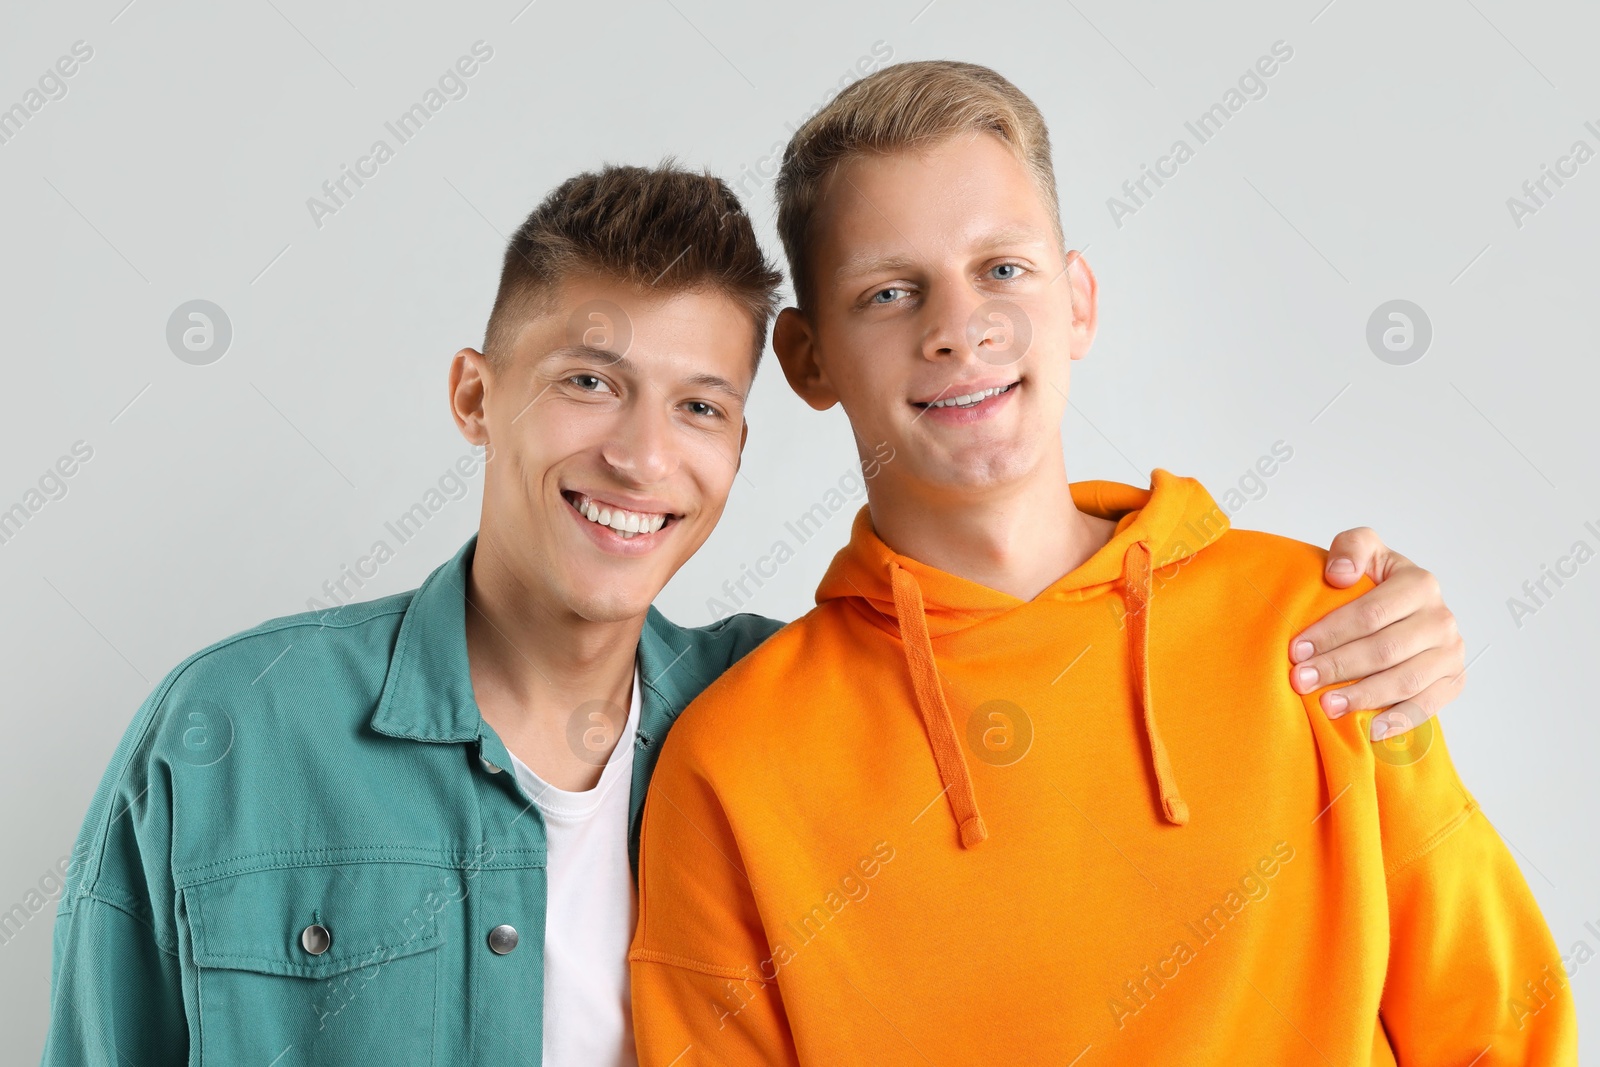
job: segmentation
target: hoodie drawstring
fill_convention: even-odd
[[[987,831],[977,807],[971,778],[950,711],[942,692],[927,626],[922,595],[915,577],[895,562],[890,561],[891,584],[904,651],[915,694],[939,774],[959,829],[960,840],[964,848],[970,848],[987,839]]]
[[[970,848],[987,839],[987,829],[978,810],[970,772],[938,676],[920,587],[912,573],[890,560],[891,584],[902,643],[918,706],[963,847]],[[1189,809],[1178,790],[1173,769],[1156,721],[1151,694],[1148,656],[1149,612],[1152,595],[1151,553],[1146,541],[1131,544],[1125,556],[1123,590],[1126,601],[1125,621],[1128,628],[1131,664],[1135,677],[1135,696],[1142,719],[1165,820],[1181,827],[1189,822]]]
[[[1151,697],[1148,657],[1148,615],[1152,591],[1150,549],[1143,540],[1129,546],[1124,562],[1126,610],[1131,655],[1137,693],[1164,815],[1169,822],[1182,827],[1189,821],[1189,808],[1179,793],[1169,758],[1157,726]]]

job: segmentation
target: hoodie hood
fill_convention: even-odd
[[[1137,704],[1163,815],[1172,825],[1186,825],[1189,813],[1174,778],[1151,699],[1148,656],[1155,571],[1183,561],[1217,540],[1229,527],[1227,516],[1198,481],[1155,469],[1148,490],[1106,480],[1072,483],[1072,498],[1079,511],[1117,522],[1113,537],[1079,566],[1042,591],[1036,599],[1120,595],[1125,602],[1124,629]],[[935,764],[964,847],[973,847],[987,838],[962,745],[939,678],[932,640],[1025,606],[1028,602],[926,565],[893,551],[876,535],[865,505],[854,519],[850,543],[836,555],[817,590],[817,604],[842,599],[854,601],[898,635]]]

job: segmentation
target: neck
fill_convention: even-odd
[[[971,491],[956,491],[916,484],[899,484],[881,476],[869,484],[869,508],[875,532],[894,551],[951,574],[1028,601],[1081,564],[1112,538],[1115,522],[1078,511],[1073,501],[1063,462],[1058,462],[1005,486]]]
[[[480,533],[468,581],[465,623],[469,664],[475,698],[485,719],[514,754],[550,784],[563,789],[592,788],[621,731],[631,697],[636,652],[644,615],[614,622],[595,622],[552,606],[549,596],[528,579],[532,568],[521,568],[486,524]],[[568,728],[581,705],[610,708],[604,751],[591,745],[595,732],[584,730],[586,749],[575,752]]]

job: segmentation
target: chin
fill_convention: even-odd
[[[590,587],[577,590],[570,590],[565,599],[568,610],[586,621],[593,623],[617,623],[640,617],[646,613],[654,598],[654,594],[647,590],[617,589],[597,589]]]
[[[997,488],[1025,478],[1036,466],[1033,458],[1013,449],[990,449],[957,456],[944,457],[940,460],[929,463],[923,474],[923,481],[953,491],[976,491]]]

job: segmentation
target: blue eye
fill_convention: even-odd
[[[888,294],[904,293],[905,290],[894,287],[890,287],[879,291],[871,296],[871,301],[875,303],[886,303],[893,302],[893,297],[886,300],[881,298]]]
[[[1007,263],[996,265],[990,272],[1008,270],[1016,273],[999,277],[998,280],[1011,280],[1019,275],[1022,269],[1019,265]]]
[[[687,405],[690,409],[692,414],[699,416],[716,416],[720,414],[714,406],[705,402],[699,401],[690,401]]]

